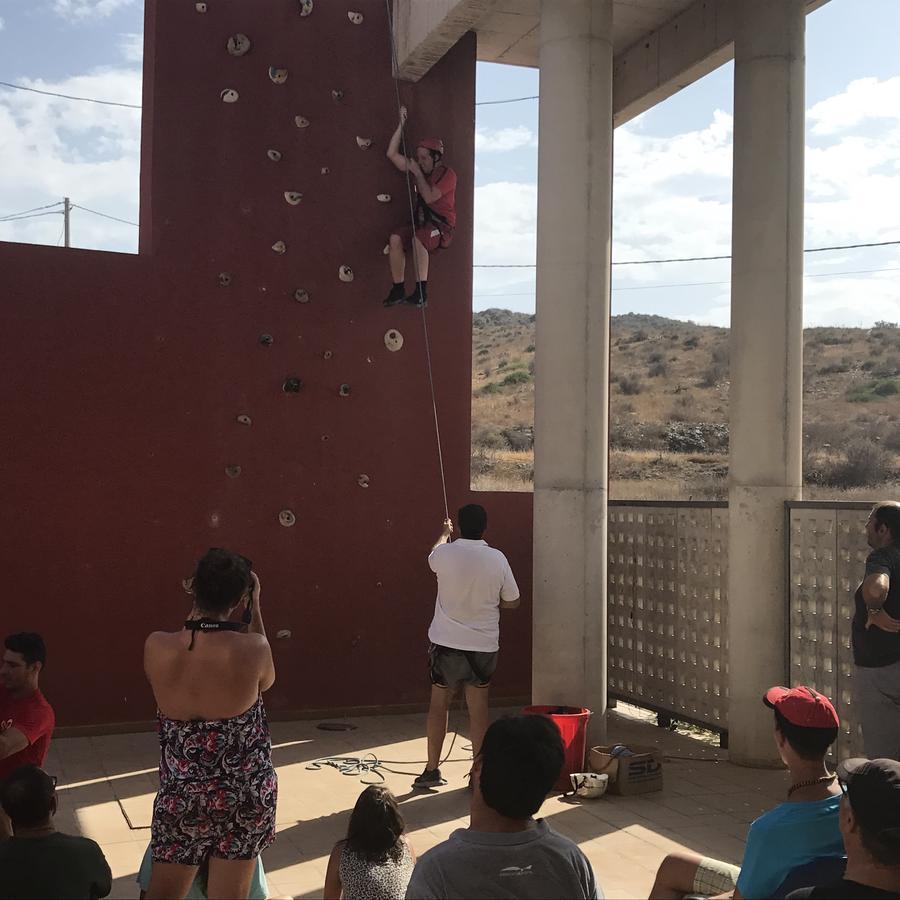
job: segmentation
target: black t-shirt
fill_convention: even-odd
[[[888,898],[900,898],[900,893],[882,890],[845,879],[814,887],[808,887],[795,890],[787,895],[788,900],[805,900],[805,898],[813,898],[817,900],[858,900],[888,900]]]
[[[868,614],[860,585],[855,594],[855,613],[852,623],[852,641],[854,662],[857,666],[878,668],[900,662],[900,633],[888,633],[875,626],[865,629]],[[885,611],[894,618],[900,619],[900,546],[892,544],[871,552],[867,558],[865,572],[866,576],[874,574],[887,574],[890,582],[888,594],[884,606]]]
[[[27,838],[12,838],[0,843],[0,899],[5,900],[29,900],[33,898],[55,898],[59,900],[93,900],[107,896],[111,892],[112,882],[110,868],[98,844],[88,838],[63,834],[56,832],[43,837]]]

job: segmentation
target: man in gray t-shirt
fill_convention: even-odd
[[[456,830],[449,839],[424,854],[417,862],[406,893],[408,900],[483,898],[589,898],[603,898],[589,861],[573,841],[553,831],[545,820],[533,818],[559,775],[565,757],[557,725],[543,716],[512,716],[495,721],[486,732],[480,753],[473,764],[470,828]]]

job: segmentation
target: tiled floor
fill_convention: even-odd
[[[665,753],[665,788],[660,792],[629,798],[608,796],[594,801],[573,802],[554,797],[546,801],[541,812],[557,830],[577,841],[591,860],[607,898],[647,897],[657,866],[666,853],[679,847],[739,864],[748,822],[784,797],[785,773],[742,769],[714,758],[727,755],[695,741],[612,711],[607,731],[612,742],[662,746]],[[333,768],[308,769],[310,762],[324,756],[376,756],[392,768],[416,775],[422,769],[424,715],[357,718],[354,732],[318,731],[315,722],[274,723],[272,727],[279,778],[278,840],[263,856],[272,894],[308,898],[321,896],[327,858],[333,843],[344,835],[350,810],[363,787],[358,777],[343,775]],[[54,740],[45,768],[59,777],[60,811],[56,821],[61,830],[88,835],[100,843],[114,872],[113,898],[137,898],[135,875],[148,840],[151,810],[155,789],[158,748],[154,734]],[[386,773],[387,782],[400,801],[414,847],[420,854],[467,823],[469,796],[464,786],[469,764],[461,736],[443,770],[450,784],[434,792],[411,792],[411,775]]]

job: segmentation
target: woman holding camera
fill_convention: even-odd
[[[161,750],[160,787],[154,804],[151,837],[153,864],[147,898],[184,898],[201,864],[208,859],[207,895],[211,898],[247,897],[258,855],[274,841],[277,779],[271,760],[271,741],[261,695],[275,682],[274,665],[260,610],[260,585],[248,559],[225,550],[212,549],[199,561],[194,576],[184,584],[193,597],[193,607],[182,631],[152,633],[145,642],[144,667],[157,701]],[[245,602],[244,624],[232,617]]]

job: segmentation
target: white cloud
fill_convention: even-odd
[[[819,136],[833,135],[857,126],[868,120],[900,119],[900,76],[882,80],[872,77],[852,81],[844,91],[816,104],[808,110],[807,114],[812,126],[812,133]]]
[[[135,63],[141,63],[143,58],[143,51],[144,47],[143,34],[139,33],[124,33],[119,36],[119,50],[122,58],[128,62]]]
[[[52,8],[55,13],[72,22],[82,22],[92,19],[106,18],[121,9],[132,4],[136,0],[53,0]]]
[[[529,128],[522,126],[508,128],[494,129],[477,129],[475,136],[475,147],[476,153],[495,153],[506,152],[526,147],[537,147],[537,137]]]
[[[5,21],[1,16],[0,18],[0,31],[4,30],[5,25]]]
[[[75,203],[131,221],[137,221],[139,187],[140,111],[71,101],[24,92],[5,92],[0,97],[0,187],[3,214],[37,207],[70,196]],[[137,69],[104,68],[57,82],[33,81],[26,84],[47,91],[139,104],[141,96],[141,72]],[[99,218],[76,209],[72,215],[72,242],[74,246],[135,252],[138,229]],[[0,223],[0,240],[56,244],[62,224],[61,217],[50,215],[17,222]]]

